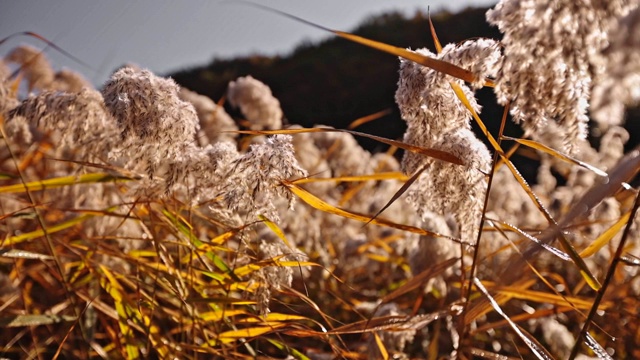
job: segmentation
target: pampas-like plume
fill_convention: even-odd
[[[478,140],[470,129],[470,113],[458,99],[451,87],[450,82],[455,82],[461,87],[475,110],[479,112],[480,107],[475,100],[473,93],[463,82],[406,60],[401,60],[400,71],[396,100],[403,118],[409,125],[404,137],[405,142],[450,152],[463,160],[465,165],[459,166],[441,162],[409,152],[405,153],[402,164],[403,171],[411,175],[423,167],[427,167],[409,194],[409,200],[424,219],[431,211],[441,214],[450,214],[455,217],[464,240],[473,242],[478,229],[478,220],[481,213],[486,184],[483,172],[488,171],[491,158],[486,146]],[[470,69],[481,79],[493,74],[500,55],[495,41],[483,39],[468,41],[459,46],[448,45],[436,56],[425,49],[417,50],[421,54],[439,58]]]
[[[131,164],[143,163],[146,167],[147,174],[152,177],[158,174],[173,179],[179,178],[195,149],[195,135],[199,127],[199,121],[195,110],[191,104],[180,99],[178,85],[172,80],[158,77],[147,70],[137,70],[128,66],[115,72],[102,89],[105,105],[117,122],[123,142],[121,148],[129,152]],[[173,182],[168,179],[168,186]]]
[[[231,210],[249,214],[262,214],[277,222],[279,217],[274,204],[275,197],[281,196],[289,200],[289,206],[293,206],[294,196],[280,185],[283,180],[306,177],[308,172],[299,166],[294,154],[294,149],[289,135],[276,135],[267,139],[262,143],[251,145],[251,150],[233,162],[225,179],[225,184],[222,191],[225,203]]]
[[[237,78],[229,84],[227,93],[229,102],[234,106],[239,108],[250,123],[253,130],[261,130],[280,129],[282,126],[282,118],[283,114],[280,106],[280,102],[273,96],[269,87],[258,80],[250,76]]]
[[[600,71],[599,52],[607,45],[607,30],[616,19],[627,12],[631,2],[623,0],[576,2],[572,0],[551,1],[503,0],[486,14],[488,21],[503,31],[504,60],[497,78],[495,90],[501,105],[511,101],[511,112],[516,122],[520,123],[535,138],[548,122],[556,122],[560,125],[555,136],[562,140],[564,146],[562,150],[575,152],[577,141],[586,138],[588,118],[586,114],[590,96],[590,89],[594,72]]]
[[[78,93],[63,93],[51,91],[47,91],[28,98],[22,104],[11,111],[9,115],[12,121],[19,121],[14,118],[24,117],[31,124],[39,126],[45,129],[57,131],[61,137],[61,144],[66,146],[70,149],[80,149],[77,153],[88,160],[95,156],[105,158],[109,150],[115,147],[118,138],[115,122],[104,106],[103,99],[100,93],[94,90],[85,89]]]
[[[49,89],[50,84],[54,81],[55,74],[48,60],[40,50],[28,45],[21,45],[10,52],[7,56],[5,61],[13,62],[19,64],[29,84],[29,88],[30,90],[34,89],[43,90]]]
[[[197,136],[199,142],[202,146],[219,141],[231,140],[232,142],[237,136],[237,134],[229,132],[239,130],[234,121],[227,113],[222,106],[219,106],[209,98],[203,95],[198,94],[192,91],[182,88],[179,93],[180,98],[185,101],[190,102],[194,107],[200,121],[200,130]]]
[[[619,22],[617,27],[610,34],[610,45],[605,49],[603,56],[606,60],[605,71],[598,79],[594,88],[591,103],[591,113],[594,119],[601,124],[614,125],[621,124],[623,120],[625,107],[637,105],[640,100],[640,56],[640,8],[637,8]]]

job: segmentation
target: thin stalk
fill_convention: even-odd
[[[471,279],[474,278],[478,260],[482,231],[485,220],[485,216],[494,175],[500,157],[498,151],[494,151],[492,166],[492,170],[489,176],[487,189],[485,193],[484,204],[478,233],[475,245],[475,249],[469,277],[469,285],[462,293],[463,298],[465,298],[465,302],[463,312],[461,316],[462,327],[460,343],[463,344],[465,339],[468,334],[468,328],[464,322],[467,310],[469,306],[471,290],[473,285]],[[507,115],[508,115],[509,103],[507,103],[504,109],[498,136],[498,144],[501,145],[504,129],[506,125]]]

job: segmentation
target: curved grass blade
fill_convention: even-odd
[[[2,246],[8,246],[13,245],[27,241],[33,240],[40,237],[45,236],[45,234],[50,234],[58,232],[72,227],[86,220],[95,216],[94,214],[85,214],[58,224],[42,229],[37,230],[30,232],[18,235],[12,236],[1,242]]]
[[[536,141],[532,140],[511,137],[507,136],[503,136],[502,138],[508,140],[514,141],[520,144],[524,145],[533,149],[541,151],[550,155],[556,158],[572,164],[577,165],[586,169],[598,175],[603,177],[607,177],[609,175],[604,171],[598,168],[585,162],[578,160],[560,152],[549,147]]]
[[[377,225],[385,226],[423,235],[446,238],[455,242],[471,246],[473,245],[458,239],[454,238],[437,233],[429,231],[416,227],[408,225],[400,224],[381,218],[377,218],[372,220],[369,216],[352,212],[335,207],[329,204],[293,183],[289,181],[283,181],[282,184],[290,190],[303,201],[309,205],[319,210],[366,223],[371,223]]]
[[[348,125],[347,129],[352,130],[363,124],[376,120],[387,115],[391,114],[393,112],[389,109],[387,109],[362,117],[355,120]]]
[[[625,226],[629,219],[631,213],[626,213],[614,224],[610,227],[604,232],[586,248],[579,254],[581,257],[585,258],[589,257],[593,255],[604,246],[610,242],[617,233]]]
[[[258,215],[259,219],[275,234],[291,249],[293,249],[292,245],[290,243],[286,237],[283,231],[274,223],[265,216],[263,215]]]
[[[24,31],[20,32],[14,33],[1,39],[0,40],[0,45],[12,38],[19,36],[29,36],[40,40],[47,44],[48,47],[51,47],[77,63],[97,73],[97,70],[90,65],[76,57],[71,54],[43,36],[31,31]]]

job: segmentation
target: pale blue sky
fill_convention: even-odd
[[[207,0],[140,0],[136,1],[118,0],[0,0],[0,39],[18,31],[34,31],[53,41],[59,46],[91,65],[94,69],[85,69],[53,50],[48,50],[47,55],[56,69],[65,66],[79,71],[96,84],[103,82],[112,70],[126,62],[132,62],[161,74],[189,66],[203,65],[215,58],[224,58],[255,53],[270,55],[285,54],[305,40],[317,41],[329,36],[324,32],[268,12],[227,1]],[[432,12],[445,8],[456,11],[470,5],[483,6],[494,4],[496,0],[266,0],[259,2],[331,28],[350,31],[368,16],[395,9],[411,14],[417,9],[425,9],[430,6]],[[41,42],[23,36],[0,45],[0,57],[20,43],[29,43],[40,48],[46,46]]]

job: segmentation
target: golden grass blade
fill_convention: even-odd
[[[430,29],[430,30],[435,47],[438,54],[442,51],[442,46],[439,40],[432,21],[429,12],[428,21]]]
[[[0,186],[0,193],[22,193],[27,191],[38,191],[72,185],[81,184],[105,182],[120,182],[134,180],[128,177],[105,173],[90,173],[77,176],[68,176],[49,179],[30,182],[25,184],[19,184],[3,186]]]
[[[373,333],[376,344],[383,360],[388,360],[389,358],[389,354],[382,340],[377,332]]]
[[[288,324],[278,323],[270,323],[270,326],[259,326],[240,329],[227,331],[219,334],[218,336],[218,340],[223,343],[231,343],[243,338],[253,338],[258,336],[267,334],[273,332],[279,328],[285,327]]]
[[[404,181],[409,180],[407,176],[400,172],[382,172],[380,173],[370,174],[366,175],[352,176],[345,176],[329,178],[305,178],[293,180],[292,183],[297,184],[301,184],[321,182],[334,182],[338,183],[343,182],[354,182],[369,181],[392,180],[397,180]]]
[[[3,246],[8,246],[36,239],[45,235],[54,233],[70,228],[86,220],[95,216],[96,215],[90,214],[85,214],[58,224],[53,226],[48,227],[44,230],[41,229],[26,233],[9,237],[6,240],[0,241]]]
[[[560,295],[532,290],[510,287],[495,287],[495,291],[499,293],[504,294],[516,299],[532,301],[544,304],[549,304],[557,306],[572,306],[576,309],[589,309],[592,305],[592,301],[570,296]],[[608,310],[613,304],[609,303],[602,303],[599,308],[601,310]]]
[[[390,109],[386,109],[363,117],[362,117],[355,120],[348,125],[347,129],[352,130],[363,124],[376,120],[384,116],[391,114],[391,110]]]
[[[341,129],[325,128],[306,128],[304,129],[293,129],[271,130],[251,130],[233,131],[233,133],[256,135],[264,135],[287,134],[292,135],[302,133],[325,132],[342,132],[375,140],[388,145],[395,146],[402,149],[434,158],[440,160],[458,165],[462,165],[463,163],[461,159],[449,153],[440,150],[427,148],[408,144],[403,142],[389,139],[373,135],[355,131]]]
[[[240,315],[248,315],[247,311],[243,310],[235,309],[219,309],[217,310],[208,312],[204,312],[199,314],[199,319],[209,322],[216,322],[221,320],[225,318],[229,318]]]
[[[322,266],[316,263],[307,261],[281,261],[277,258],[252,263],[242,266],[238,267],[232,271],[236,276],[240,277],[248,275],[265,267],[270,266],[294,267],[303,266]]]
[[[352,212],[335,207],[329,204],[310,193],[293,183],[288,181],[283,181],[282,184],[290,190],[303,201],[309,205],[319,210],[347,218],[367,223],[371,223],[376,225],[385,226],[423,235],[446,238],[458,243],[462,243],[466,245],[472,245],[459,239],[457,239],[409,225],[400,224],[381,218],[377,218],[372,220],[369,216]]]
[[[107,267],[103,265],[100,265],[101,272],[106,276],[100,279],[100,283],[105,291],[111,296],[114,301],[115,310],[118,315],[118,322],[120,333],[122,336],[126,351],[127,357],[131,359],[135,359],[140,358],[139,348],[129,343],[125,338],[132,336],[133,330],[129,324],[128,320],[130,319],[131,309],[128,305],[125,304],[126,301],[123,295],[124,290],[115,277]]]
[[[614,224],[610,227],[604,232],[586,248],[579,254],[581,257],[585,258],[589,257],[593,255],[604,246],[608,244],[612,240],[615,235],[619,233],[622,228],[626,225],[629,220],[630,214],[631,213],[627,212]]]
[[[594,166],[584,162],[571,157],[536,141],[532,140],[511,137],[507,136],[503,136],[503,139],[514,141],[518,143],[536,150],[538,150],[548,154],[556,158],[564,161],[584,168],[600,176],[605,177],[609,175],[605,171],[601,170]]]
[[[474,285],[484,294],[491,304],[494,310],[508,322],[511,327],[538,359],[545,360],[554,360],[553,356],[543,347],[533,337],[511,320],[507,314],[502,310],[500,306],[489,293],[480,281],[476,278],[474,278]]]
[[[286,237],[284,233],[276,224],[269,220],[266,216],[260,215],[258,215],[259,219],[262,220],[263,223],[279,237],[290,249],[294,249],[290,243]]]

